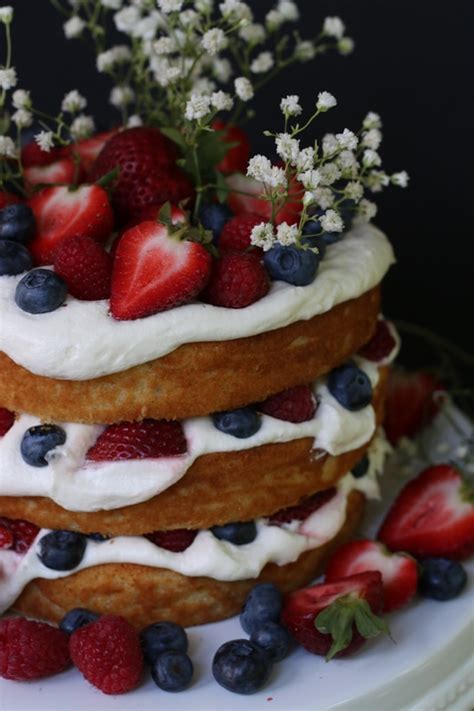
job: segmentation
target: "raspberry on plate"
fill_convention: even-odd
[[[103,247],[90,237],[78,235],[65,240],[58,248],[55,254],[54,263],[55,272],[61,276],[67,284],[69,293],[77,299],[86,300],[93,300],[106,299],[110,296],[112,273],[112,257]]]
[[[19,681],[27,681],[41,678],[61,672],[70,665],[70,658],[68,646],[69,637],[66,633],[46,623],[32,621],[17,617],[0,620],[0,674],[2,678]]]
[[[239,309],[250,305],[259,300],[268,293],[269,285],[269,279],[258,256],[252,253],[225,253],[221,258],[214,261],[210,281],[201,296],[205,302],[222,307]]]
[[[262,412],[277,419],[297,423],[307,421],[313,418],[317,408],[317,402],[309,385],[302,385],[293,387],[269,397],[269,398],[259,405]]]

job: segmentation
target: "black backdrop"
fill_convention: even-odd
[[[385,140],[381,150],[387,171],[406,169],[412,178],[408,191],[392,188],[379,199],[378,224],[387,232],[395,247],[398,262],[384,282],[384,310],[387,315],[424,325],[470,351],[474,343],[472,310],[473,306],[474,254],[472,220],[472,139],[471,88],[472,4],[467,0],[452,0],[448,3],[407,0],[301,0],[297,3],[302,13],[301,33],[306,36],[316,34],[325,15],[340,15],[357,45],[349,59],[332,54],[314,62],[291,68],[280,80],[258,97],[256,120],[249,126],[255,151],[265,151],[268,145],[260,132],[266,128],[277,128],[279,95],[297,93],[310,109],[319,91],[328,90],[338,98],[339,106],[324,117],[317,128],[318,132],[357,127],[368,109],[382,114]],[[90,109],[105,124],[108,119],[107,97],[110,89],[106,78],[95,73],[93,52],[88,44],[64,40],[61,18],[46,0],[13,0],[16,16],[14,27],[14,62],[21,78],[20,87],[33,89],[36,104],[54,113],[65,91],[75,87],[89,97]],[[251,4],[259,14],[272,6],[267,0],[255,0]]]

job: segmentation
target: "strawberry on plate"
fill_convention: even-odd
[[[238,172],[245,173],[250,155],[250,141],[245,131],[238,126],[226,123],[216,118],[211,125],[217,131],[222,131],[222,141],[231,145],[227,153],[223,159],[217,166],[217,170],[225,174],[229,174]]]
[[[402,437],[412,438],[425,426],[429,424],[440,408],[435,399],[435,393],[443,389],[440,383],[432,374],[422,371],[407,373],[400,370],[395,370],[390,373],[388,384],[385,411],[384,428],[390,443],[395,445]]]
[[[447,463],[428,468],[405,486],[397,497],[383,523],[378,536],[391,550],[404,550],[416,556],[438,556],[462,560],[474,552],[474,496],[458,471]]]
[[[264,194],[264,187],[263,183],[239,173],[236,173],[227,177],[226,181],[230,189],[228,201],[229,206],[235,215],[251,212],[260,215],[263,221],[269,221],[272,216],[272,206],[270,201],[262,199],[262,194]],[[283,222],[290,224],[294,224],[298,222],[302,208],[302,190],[300,185],[296,181],[290,190],[289,200],[278,212],[275,218],[275,222],[277,225]]]
[[[377,616],[383,606],[383,587],[381,574],[376,570],[357,574],[328,583],[323,583],[291,593],[285,599],[282,614],[282,622],[301,645],[311,653],[326,656],[327,662],[335,656],[345,656],[359,649],[367,639],[377,636],[381,632],[389,633],[385,622]]]
[[[25,188],[28,194],[32,193],[35,187],[42,185],[57,184],[71,185],[79,182],[82,172],[79,166],[76,166],[74,162],[71,158],[63,158],[46,165],[32,166],[24,169],[24,176]]]
[[[49,264],[53,262],[56,249],[67,238],[78,235],[89,237],[98,242],[105,242],[111,233],[113,228],[114,219],[107,192],[101,187],[97,185],[83,185],[75,189],[62,186],[53,187],[42,190],[30,199],[28,203],[34,214],[36,222],[36,234],[28,245],[37,265]]]
[[[399,608],[408,603],[416,595],[418,579],[418,569],[416,561],[410,556],[403,553],[397,553],[393,554],[380,542],[368,540],[355,540],[340,547],[333,555],[326,569],[325,580],[331,582],[343,577],[369,571],[379,571],[382,576],[384,595],[384,612],[389,612]]]

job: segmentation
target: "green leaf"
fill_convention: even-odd
[[[215,182],[217,187],[216,192],[217,197],[220,203],[225,203],[227,199],[229,192],[229,187],[225,178],[222,173],[216,170],[215,177]]]
[[[356,605],[354,605],[354,619],[356,627],[360,635],[367,639],[368,639],[378,636],[381,632],[390,635],[390,631],[388,625],[384,620],[373,613],[367,601],[360,599]]]
[[[118,178],[120,174],[120,167],[117,165],[113,170],[107,173],[98,180],[96,184],[106,189],[113,189],[114,185]]]
[[[160,209],[158,215],[158,222],[168,227],[173,227],[172,218],[172,214],[171,205],[169,201],[165,203]]]
[[[186,143],[184,137],[181,132],[177,129],[172,127],[160,127],[160,132],[182,148],[184,152],[186,148]]]

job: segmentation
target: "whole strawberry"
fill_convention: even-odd
[[[44,623],[31,621],[19,617],[0,620],[0,676],[6,679],[21,681],[28,681],[56,674],[67,668],[70,664],[70,658],[68,646],[69,639],[66,633],[48,624]]]
[[[218,243],[220,252],[238,251],[239,252],[247,250],[252,246],[250,240],[252,228],[264,221],[262,217],[255,213],[242,213],[230,219],[224,226],[220,235]],[[260,253],[262,251],[257,248],[253,249]]]
[[[442,387],[437,379],[430,373],[422,371],[407,373],[399,369],[391,372],[389,377],[385,407],[384,429],[391,444],[396,444],[403,437],[413,438],[424,426],[429,424],[440,408],[435,395]]]
[[[106,694],[120,694],[134,689],[141,680],[143,669],[143,659],[139,637],[134,628],[122,617],[110,615],[106,615],[101,617],[96,621],[78,629],[71,635],[69,644],[72,661],[90,683]]]
[[[110,296],[112,272],[112,257],[103,247],[90,237],[78,235],[70,238],[61,243],[55,253],[54,260],[54,271],[67,282],[69,293],[78,299],[85,300],[94,300],[105,299]]]
[[[214,262],[209,283],[202,295],[203,300],[216,306],[238,309],[243,308],[252,304],[265,296],[269,289],[269,279],[259,257],[255,254],[242,252],[243,253],[226,253]]]

